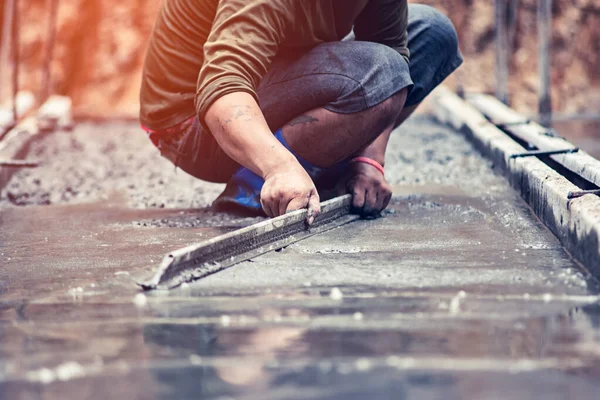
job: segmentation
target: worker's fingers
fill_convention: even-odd
[[[272,208],[273,198],[267,193],[262,192],[264,193],[261,193],[261,199],[260,199],[263,210],[268,217],[273,218],[275,215]]]
[[[280,203],[285,201],[280,197],[274,197],[271,202],[270,206],[273,216],[273,218],[277,217],[281,215],[280,212]]]
[[[378,186],[377,200],[376,209],[380,212],[386,209],[389,203],[391,196],[392,191],[391,188],[387,182],[383,182]]]
[[[391,191],[385,198],[383,203],[382,210],[384,210],[388,207],[393,195]]]
[[[303,197],[297,197],[291,200],[287,205],[286,209],[284,213],[296,211],[298,210],[307,208],[308,202],[308,197],[307,197],[301,196]]]
[[[283,215],[292,210],[290,210],[290,206],[291,204],[292,208],[296,206],[294,202],[296,201],[296,198],[285,198],[281,196],[278,206],[278,211],[279,211],[278,215]],[[295,208],[298,209],[300,208]]]
[[[364,206],[365,202],[366,195],[366,191],[364,188],[360,187],[355,187],[352,191],[353,198],[352,207],[354,211],[356,211],[361,212]]]
[[[315,189],[309,198],[308,205],[308,212],[307,221],[308,225],[313,225],[314,221],[321,211],[320,200],[319,195]]]
[[[387,195],[387,194],[384,188],[380,188],[377,192],[376,198],[376,202],[374,208],[377,212],[377,213],[381,213],[381,212],[384,208],[384,201]]]
[[[266,202],[261,199],[261,205],[264,212],[267,216],[268,217],[272,218],[272,216],[273,216],[269,206],[268,206]]]
[[[366,190],[365,202],[361,214],[364,217],[372,217],[377,215],[380,210],[376,209],[377,197],[377,190],[373,188]]]

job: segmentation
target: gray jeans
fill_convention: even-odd
[[[449,19],[435,9],[428,6],[410,4],[409,9],[408,44],[411,55],[410,64],[396,51],[384,45],[368,42],[348,41],[324,43],[299,56],[278,55],[257,90],[261,108],[271,129],[275,131],[299,115],[320,107],[336,113],[354,113],[363,111],[384,101],[405,88],[409,89],[406,106],[412,106],[421,102],[424,98],[462,63],[456,31]],[[204,130],[194,117],[181,125],[183,131],[178,135],[155,133],[150,136],[165,156],[186,172],[202,180],[225,183],[241,166],[223,152],[212,135]]]

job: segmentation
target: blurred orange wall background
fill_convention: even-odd
[[[140,76],[146,44],[161,0],[59,0],[56,44],[52,66],[52,92],[73,97],[76,116],[135,117],[137,113]],[[556,110],[566,113],[597,112],[600,108],[600,0],[555,0],[555,19],[553,25],[554,50],[552,59],[553,97]],[[460,73],[451,78],[448,83],[454,86],[459,79],[468,91],[491,91],[494,86],[494,1],[458,0],[423,0],[419,2],[438,7],[452,19],[458,30],[466,62]],[[521,0],[514,53],[512,59],[510,89],[514,107],[524,112],[535,111],[537,82],[535,0]],[[45,0],[21,0],[19,11],[21,22],[21,86],[39,93],[48,15]]]

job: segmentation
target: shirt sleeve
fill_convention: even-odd
[[[370,0],[355,22],[354,29],[356,40],[374,42],[386,45],[396,50],[409,62],[410,54],[407,43],[408,11],[408,7],[407,0]]]
[[[260,81],[265,75],[285,36],[294,11],[294,0],[220,0],[210,34],[204,46],[204,63],[199,74],[195,99],[196,111],[200,121],[204,121],[205,114],[212,104],[221,97],[232,92],[246,92],[257,98],[256,89]]]

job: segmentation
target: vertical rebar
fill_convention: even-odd
[[[495,20],[496,24],[495,39],[495,55],[496,97],[505,104],[509,104],[508,83],[508,71],[509,67],[508,54],[508,42],[507,19],[507,0],[495,0]]]
[[[5,84],[9,81],[6,76],[6,71],[11,63],[9,59],[11,54],[12,31],[13,19],[14,0],[4,0],[2,30],[2,35],[0,47],[0,103],[4,100],[4,96],[6,91]]]
[[[511,0],[509,5],[508,18],[508,36],[509,58],[513,55],[516,43],[516,35],[518,28],[518,20],[520,5],[520,0]]]
[[[16,123],[19,117],[17,99],[19,88],[19,76],[20,70],[19,66],[20,52],[20,32],[19,13],[18,0],[14,0],[12,31],[12,62],[13,66],[12,83],[12,103],[13,121]]]
[[[537,0],[537,7],[538,48],[539,93],[538,102],[538,112],[541,125],[551,129],[552,123],[552,110],[551,87],[551,67],[550,63],[551,57],[551,38],[552,32],[551,28],[552,24],[552,0]]]
[[[56,32],[56,23],[59,0],[46,0],[47,11],[49,16],[48,20],[46,40],[46,49],[42,74],[39,103],[41,104],[47,100],[51,93],[51,84],[52,68],[51,66],[53,58]]]

